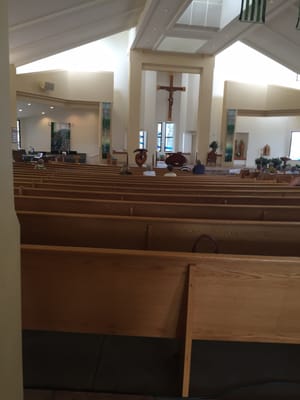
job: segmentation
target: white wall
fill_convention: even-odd
[[[29,118],[25,118],[21,120],[21,125],[22,147],[29,151],[31,145],[37,151],[51,151],[51,122],[64,122],[71,123],[71,150],[75,150],[83,153],[87,153],[87,160],[99,154],[98,151],[98,137],[99,139],[98,127],[99,111],[93,109],[87,110],[77,109],[65,110],[61,109],[52,114],[51,119],[47,117]]]
[[[249,137],[246,166],[249,167],[255,167],[255,159],[261,156],[261,150],[266,144],[270,145],[270,156],[267,158],[275,158],[289,155],[290,142],[291,138],[291,130],[300,130],[300,116],[286,117],[244,117],[238,116],[236,122],[236,127],[235,132],[249,132]]]
[[[16,75],[16,83],[18,91],[44,96],[68,100],[107,102],[111,102],[113,98],[113,72],[90,72],[52,71],[43,72]],[[46,91],[40,88],[40,83],[46,81],[54,84],[54,90]]]

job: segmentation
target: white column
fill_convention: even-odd
[[[7,400],[21,400],[23,396],[21,342],[21,314],[20,299],[21,295],[20,284],[20,258],[19,227],[14,208],[12,171],[11,140],[10,132],[12,111],[10,105],[9,70],[8,43],[7,0],[1,0],[0,5],[0,78],[1,83],[0,100],[0,219],[1,228],[0,233],[0,398]]]

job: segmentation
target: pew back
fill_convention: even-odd
[[[234,204],[177,203],[137,201],[89,199],[81,198],[70,198],[15,195],[15,208],[19,211],[36,211],[59,212],[67,212],[85,214],[103,214],[131,216],[135,216],[187,218],[245,220],[293,221],[300,221],[300,206],[294,205],[285,206],[281,205]]]
[[[191,251],[200,238],[196,251],[209,252],[215,251],[216,246],[219,253],[236,254],[252,254],[288,256],[300,256],[300,251],[298,243],[299,237],[300,222],[274,221],[260,221],[196,219],[122,216],[105,215],[18,211],[17,215],[19,219],[21,228],[21,242],[25,244],[61,245],[69,246],[102,247],[120,249],[139,249],[169,251]]]
[[[300,258],[245,256],[158,252],[150,251],[96,249],[26,245],[22,245],[22,294],[23,328],[29,329],[53,330],[161,337],[179,337],[183,334],[182,325],[186,312],[188,295],[191,294],[192,319],[188,322],[192,325],[192,339],[300,343],[300,321],[298,317],[300,310]]]
[[[142,251],[95,249],[22,245],[21,259],[22,305],[22,323],[24,329],[71,332],[81,332],[122,335],[181,338],[183,346],[182,377],[182,397],[188,397],[189,390],[192,344],[194,339],[260,342],[300,343],[300,321],[298,317],[300,312],[300,258],[249,257],[201,254]]]

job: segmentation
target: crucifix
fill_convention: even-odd
[[[168,121],[171,121],[172,119],[172,115],[173,97],[173,92],[178,91],[185,91],[186,89],[185,87],[181,87],[173,86],[173,82],[174,78],[173,74],[170,74],[170,82],[169,86],[160,86],[160,85],[156,88],[159,90],[165,90],[169,92],[168,103],[169,103],[168,112]]]

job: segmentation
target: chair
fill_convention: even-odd
[[[206,165],[209,165],[216,166],[217,157],[217,153],[213,150],[212,149],[209,153],[208,151]]]

